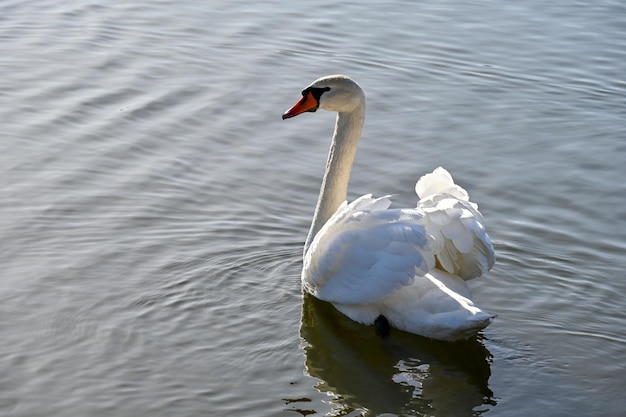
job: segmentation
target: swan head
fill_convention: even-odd
[[[342,113],[350,113],[365,106],[365,99],[363,91],[357,83],[349,77],[342,75],[331,75],[317,79],[302,91],[302,98],[293,106],[283,114],[282,118],[285,119],[293,117],[306,112],[314,112],[318,109],[322,109]]]

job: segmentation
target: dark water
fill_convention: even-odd
[[[132,3],[87,1],[6,1],[0,5],[0,127],[0,414],[20,416],[273,416],[277,415],[554,416],[620,416],[624,411],[626,252],[626,7],[621,1],[504,3],[495,1],[398,3],[137,1]],[[457,344],[439,343],[396,331],[385,341],[300,292],[301,251],[318,190],[334,116],[319,113],[284,122],[279,118],[311,80],[330,73],[350,74],[365,88],[369,114],[351,181],[350,196],[396,194],[396,206],[414,205],[413,183],[422,174],[443,164],[479,203],[499,256],[490,275],[470,283],[477,303],[499,317],[475,340]]]

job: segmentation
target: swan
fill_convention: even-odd
[[[430,338],[451,341],[470,338],[493,321],[494,316],[474,305],[466,281],[484,275],[495,263],[494,249],[482,223],[483,219],[476,204],[470,201],[467,191],[455,183],[448,171],[441,167],[421,177],[416,183],[415,190],[419,200],[414,208],[391,208],[390,196],[375,198],[369,193],[347,204],[347,188],[366,113],[364,92],[354,80],[344,75],[331,75],[317,79],[302,91],[302,98],[282,115],[283,120],[308,112],[324,109],[338,113],[321,187],[309,232],[304,247],[301,280],[303,290],[322,300],[332,303],[336,309],[354,321],[367,325],[374,325],[382,336],[387,335],[391,327]]]

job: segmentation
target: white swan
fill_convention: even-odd
[[[441,167],[418,179],[415,189],[419,199],[416,208],[389,209],[391,202],[388,196],[377,198],[365,195],[348,204],[346,200],[350,173],[365,117],[365,98],[362,89],[350,78],[339,74],[319,78],[302,91],[302,99],[282,115],[283,119],[294,117],[304,112],[313,112],[320,108],[338,113],[323,180],[312,223],[304,248],[304,263],[301,277],[303,289],[318,298],[330,302],[340,311],[355,321],[365,324],[376,324],[381,333],[387,333],[389,326],[435,339],[456,340],[468,338],[492,322],[493,316],[475,306],[465,281],[480,276],[494,266],[495,252],[482,224],[482,217],[464,189],[454,183],[449,173]]]

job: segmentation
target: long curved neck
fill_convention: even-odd
[[[347,198],[347,190],[352,167],[355,157],[365,117],[365,106],[364,104],[353,111],[338,113],[334,132],[329,152],[322,184],[310,230],[304,248],[305,255],[315,236],[337,209]]]

